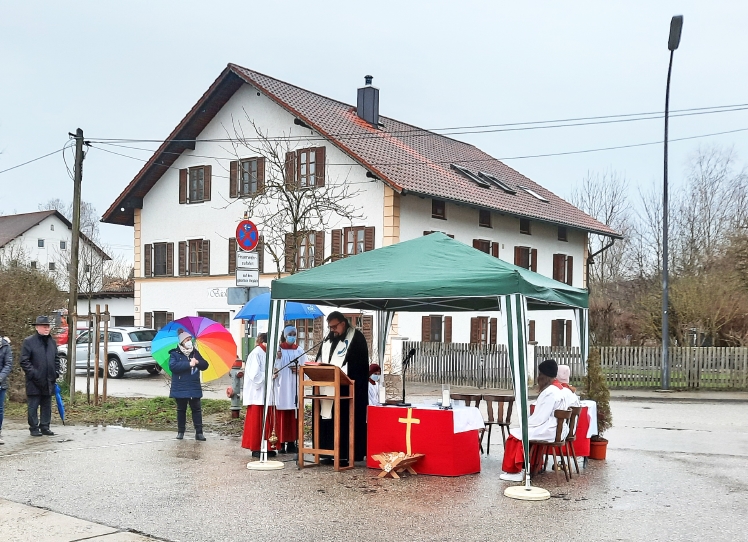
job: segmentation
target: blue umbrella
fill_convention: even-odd
[[[65,424],[64,420],[65,416],[65,410],[60,388],[56,382],[55,384],[55,395],[58,411],[63,424],[64,426]]]
[[[265,293],[254,298],[244,305],[234,318],[254,321],[259,320],[266,320],[269,318],[270,298],[270,293]],[[287,302],[284,315],[284,319],[287,321],[303,319],[313,319],[325,315],[316,305],[293,302]]]

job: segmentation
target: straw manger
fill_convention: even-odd
[[[378,476],[380,479],[388,476],[399,479],[398,473],[406,471],[415,476],[417,473],[412,466],[425,456],[425,454],[407,454],[403,452],[383,452],[371,457],[379,462],[382,471]]]

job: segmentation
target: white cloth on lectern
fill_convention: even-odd
[[[357,329],[353,326],[349,326],[346,335],[336,345],[334,351],[331,352],[332,342],[326,340],[322,346],[322,352],[320,360],[323,363],[328,363],[339,367],[343,373],[347,375],[347,365],[344,365],[349,346]],[[334,402],[331,400],[321,400],[321,410],[320,414],[322,419],[332,419],[332,410]],[[334,396],[334,388],[329,386],[320,387],[320,395]]]
[[[293,364],[289,365],[292,359],[299,357],[298,362],[300,366],[306,363],[307,357],[302,348],[298,347],[294,349],[285,349],[281,348],[281,359],[275,358],[275,369],[279,371],[277,378],[275,379],[274,386],[276,410],[293,410],[297,408],[296,401],[296,396],[298,392],[298,383],[297,374],[292,372]]]

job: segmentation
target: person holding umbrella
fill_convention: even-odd
[[[204,441],[201,404],[202,390],[200,378],[200,371],[208,370],[208,363],[194,346],[192,336],[180,327],[178,331],[178,346],[170,351],[169,368],[172,374],[170,397],[175,399],[177,411],[177,424],[178,428],[177,439],[183,439],[186,426],[186,412],[188,403],[190,407],[195,433],[195,440]]]

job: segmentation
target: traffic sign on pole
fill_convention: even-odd
[[[248,220],[242,220],[238,225],[236,229],[236,241],[238,247],[245,251],[251,251],[255,249],[259,242],[259,233],[255,224]]]

